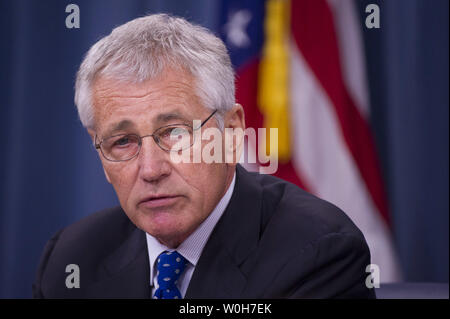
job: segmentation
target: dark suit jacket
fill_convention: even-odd
[[[368,274],[364,270],[370,262],[370,253],[362,233],[342,211],[333,205],[314,196],[287,182],[271,176],[250,173],[238,165],[235,188],[228,206],[212,233],[201,255],[190,282],[185,298],[369,298],[375,297],[373,289],[366,288],[365,281]],[[33,297],[50,298],[150,298],[149,262],[145,234],[131,222],[120,207],[99,211],[58,232],[47,244],[44,250],[33,287]],[[65,284],[67,274],[65,270],[68,264],[77,264],[80,269],[80,288],[68,289]]]

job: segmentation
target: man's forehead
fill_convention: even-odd
[[[160,82],[150,81],[136,84],[128,83],[122,83],[109,78],[101,78],[97,80],[94,85],[94,97],[93,101],[97,128],[104,130],[106,126],[108,131],[127,128],[132,126],[137,121],[144,120],[155,124],[167,122],[171,120],[185,120],[189,118],[189,114],[193,114],[196,106],[201,103],[195,92],[191,84],[181,79],[174,79],[173,77],[164,79]]]
[[[177,79],[172,76],[168,76],[160,81],[150,80],[140,83],[125,83],[109,79],[99,79],[94,83],[93,92],[94,113],[108,113],[114,110],[115,107],[130,106],[138,106],[152,105],[159,106],[163,105],[184,104],[188,105],[201,102],[192,83],[181,78]]]
[[[156,89],[181,89],[188,88],[189,91],[194,87],[195,79],[191,73],[184,69],[172,67],[168,67],[153,77],[143,81],[135,81],[130,78],[130,80],[122,79],[112,76],[98,75],[93,82],[93,88],[94,94],[105,95],[109,93],[120,95],[132,94],[138,97]]]
[[[180,80],[156,82],[157,81],[151,80],[140,83],[124,83],[117,81],[107,80],[109,81],[100,81],[95,84],[93,88],[93,93],[94,101],[101,102],[100,106],[105,103],[129,99],[132,101],[140,99],[169,99],[174,98],[191,99],[195,96],[194,88],[190,83]]]

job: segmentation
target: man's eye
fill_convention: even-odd
[[[130,142],[130,141],[129,137],[123,137],[117,140],[113,143],[113,146],[127,146]]]
[[[176,136],[182,135],[186,135],[189,134],[189,130],[188,132],[187,128],[180,127],[176,127],[171,130],[171,135]]]
[[[172,127],[164,130],[161,135],[164,138],[177,138],[181,136],[188,135],[189,133],[188,129],[183,127]]]

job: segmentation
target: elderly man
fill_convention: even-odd
[[[113,185],[121,205],[96,213],[58,232],[46,245],[33,287],[34,296],[44,298],[305,298],[374,298],[374,291],[366,287],[366,268],[370,261],[370,254],[363,235],[344,213],[334,206],[309,194],[293,185],[273,177],[248,172],[234,161],[173,161],[171,154],[191,149],[205,147],[205,142],[194,137],[197,129],[215,128],[219,130],[245,128],[243,107],[234,101],[234,77],[229,57],[223,42],[205,29],[191,24],[183,19],[160,14],[139,18],[118,27],[89,49],[77,75],[75,99],[81,121],[88,131],[99,154],[107,180]],[[80,279],[74,284],[66,270],[74,266]],[[237,157],[238,143],[233,143],[227,150]],[[194,127],[193,120],[201,120],[200,125]]]

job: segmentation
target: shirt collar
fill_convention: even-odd
[[[190,236],[177,247],[176,251],[188,260],[190,264],[195,267],[199,259],[205,245],[215,226],[225,210],[231,198],[234,188],[236,176],[235,172],[232,181],[225,194],[208,217],[204,220]],[[154,277],[156,270],[154,269],[155,261],[162,252],[167,251],[173,251],[173,250],[162,244],[155,238],[146,232],[146,236],[148,251],[150,266],[150,282],[152,286]]]

